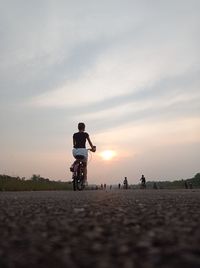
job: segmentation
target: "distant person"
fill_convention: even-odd
[[[158,189],[156,182],[154,182],[153,187],[153,189]]]
[[[128,181],[126,176],[124,179],[123,185],[124,183],[124,189],[128,189]]]
[[[192,189],[193,187],[192,182],[189,182],[189,188]]]
[[[108,185],[104,184],[104,190],[106,190],[107,186]]]
[[[112,185],[110,185],[110,191],[112,189]]]
[[[96,146],[93,145],[87,132],[85,132],[85,124],[83,123],[79,123],[78,125],[78,129],[79,131],[73,134],[73,148],[72,153],[75,158],[79,155],[83,157],[84,157],[82,161],[84,162],[84,168],[83,172],[84,178],[84,184],[88,183],[87,182],[87,167],[88,151],[86,148],[86,142],[87,140],[91,148],[91,151],[94,152],[96,151]],[[77,160],[76,159],[70,168],[70,171],[74,172],[74,166]]]
[[[145,189],[146,187],[146,180],[143,174],[140,180],[141,182],[141,188]]]
[[[121,184],[119,182],[118,187],[119,190],[121,188]]]
[[[188,190],[188,184],[186,180],[184,184],[186,190],[187,188]]]

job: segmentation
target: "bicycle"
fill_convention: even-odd
[[[140,188],[142,189],[146,189],[146,183],[145,182],[141,182]]]
[[[76,160],[74,165],[73,170],[70,170],[73,172],[72,177],[73,185],[73,189],[74,191],[78,190],[80,191],[84,189],[85,188],[84,181],[84,168],[85,162],[83,161],[84,157],[83,155],[76,155]],[[94,150],[90,149],[86,149],[89,151],[95,152],[96,148],[96,146]]]

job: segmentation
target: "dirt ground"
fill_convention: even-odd
[[[200,267],[200,190],[119,190],[97,191],[93,190],[80,192],[64,191],[30,192],[0,192],[0,268],[7,268],[54,267],[58,268],[67,267],[93,267],[100,268],[121,267],[130,268],[134,267],[149,268],[153,267],[166,268],[180,267],[195,268]]]

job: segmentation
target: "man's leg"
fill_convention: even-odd
[[[77,160],[75,160],[71,166],[70,169],[71,172],[74,172],[74,169],[77,162]]]

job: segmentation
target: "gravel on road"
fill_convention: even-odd
[[[195,268],[200,267],[200,190],[111,190],[107,191],[99,190],[75,192],[71,191],[14,192],[0,192],[0,268],[61,267],[81,267],[86,268],[90,267],[103,268],[117,267],[131,268],[135,267],[142,268],[151,268],[155,267],[164,268]]]

